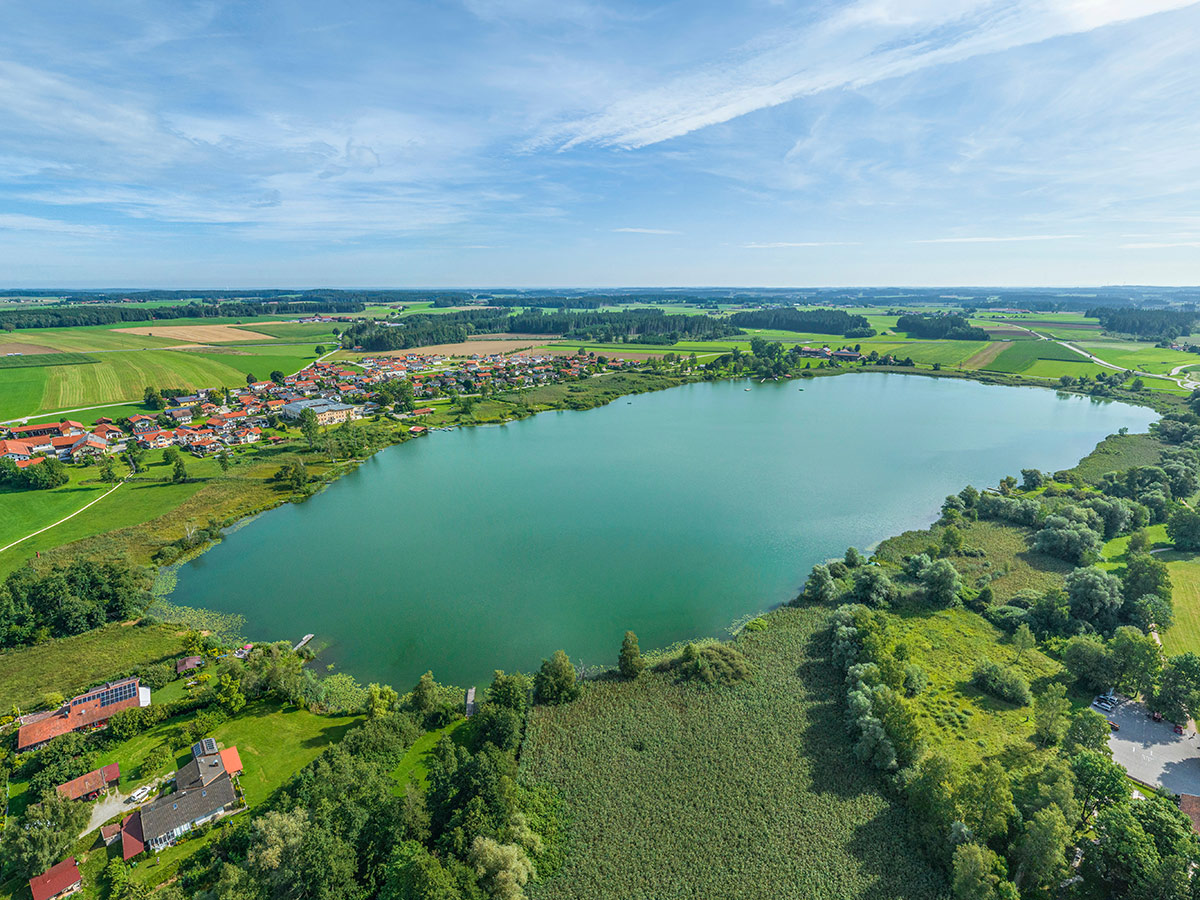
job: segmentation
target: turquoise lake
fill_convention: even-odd
[[[179,571],[173,602],[245,615],[251,639],[296,639],[312,631],[327,661],[365,681],[386,681],[405,691],[429,668],[443,683],[485,684],[495,668],[531,670],[559,647],[584,665],[614,665],[624,630],[636,630],[643,650],[698,636],[723,635],[732,621],[792,599],[813,563],[935,520],[943,497],[970,482],[981,488],[1023,468],[1066,469],[1120,427],[1142,432],[1158,416],[1148,409],[1051,392],[898,374],[857,374],[784,383],[708,382],[627,398],[593,411],[546,413],[504,426],[465,428],[389,448],[305,503],[281,507],[257,518]]]

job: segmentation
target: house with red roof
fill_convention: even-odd
[[[158,430],[159,426],[155,417],[148,416],[140,414],[129,417],[130,424],[135,435],[140,435]]]
[[[69,700],[58,709],[22,717],[18,736],[18,751],[24,751],[40,747],[57,736],[81,729],[103,727],[112,715],[125,709],[150,705],[150,689],[141,687],[137,676],[104,684]]]
[[[71,800],[83,799],[88,800],[94,799],[101,794],[107,793],[109,789],[117,785],[120,775],[119,764],[113,763],[80,776],[56,787],[56,791],[62,796]]]
[[[70,857],[29,880],[30,889],[34,900],[56,900],[74,893],[82,888],[82,878],[74,857]]]

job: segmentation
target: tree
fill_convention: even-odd
[[[217,462],[223,473],[228,471],[231,465],[231,458],[227,450],[223,450],[216,456]]]
[[[1035,736],[1043,747],[1061,742],[1070,724],[1069,718],[1071,705],[1066,695],[1066,687],[1060,683],[1052,683],[1035,700],[1034,706]]]
[[[522,888],[535,874],[534,866],[523,848],[515,844],[502,844],[492,838],[477,836],[471,846],[470,857],[481,885],[489,895],[497,900],[521,900],[524,896]]]
[[[1080,827],[1086,827],[1097,811],[1113,804],[1125,802],[1129,796],[1129,788],[1125,776],[1125,770],[1100,751],[1080,750],[1068,760],[1075,779],[1075,799],[1079,804],[1081,819]]]
[[[1098,632],[1109,633],[1116,624],[1116,615],[1123,601],[1121,581],[1115,576],[1094,567],[1076,569],[1067,577],[1065,585],[1072,617],[1091,624]]]
[[[111,484],[118,480],[118,476],[114,457],[106,455],[101,463],[99,476],[102,481],[106,483]]]
[[[460,900],[462,895],[452,875],[433,854],[414,839],[399,842],[393,851],[387,867],[384,885],[378,900]]]
[[[955,525],[948,525],[943,530],[941,535],[943,552],[947,555],[953,555],[958,553],[962,549],[963,541],[961,532]]]
[[[246,381],[247,385],[253,384],[259,380],[253,373],[247,373],[246,377]]]
[[[1017,900],[1018,896],[1015,886],[1007,880],[1007,872],[1003,859],[991,850],[976,843],[964,843],[955,848],[952,869],[952,892],[955,900]]]
[[[1168,658],[1163,666],[1156,703],[1159,710],[1172,721],[1181,722],[1200,716],[1200,656],[1189,652]]]
[[[1032,891],[1058,883],[1066,872],[1065,849],[1072,830],[1058,806],[1050,805],[1038,811],[1029,823],[1015,849],[1015,858],[1017,866],[1014,882],[1022,891]]]
[[[186,465],[182,457],[177,457],[174,462],[172,477],[173,483],[181,483],[187,481],[188,475]]]
[[[231,713],[235,713],[245,706],[246,700],[241,691],[240,681],[227,673],[221,675],[214,693],[217,701]]]
[[[1043,486],[1046,481],[1045,477],[1039,469],[1021,469],[1022,480],[1021,485],[1021,491],[1033,491]]]
[[[1175,545],[1176,549],[1183,551],[1193,551],[1200,550],[1200,513],[1184,506],[1179,506],[1170,516],[1167,522],[1167,533]]]
[[[315,352],[318,356],[323,355],[326,351],[325,345],[316,345]]]
[[[633,631],[626,631],[619,654],[619,670],[624,677],[632,679],[638,677],[644,669],[645,663],[640,653],[640,649],[636,635]]]
[[[518,672],[507,674],[501,670],[495,670],[492,682],[487,691],[487,699],[490,704],[513,710],[519,714],[523,714],[528,703],[529,694],[532,686],[530,678],[525,674]]]
[[[1071,718],[1071,724],[1063,741],[1063,752],[1070,754],[1083,750],[1092,750],[1112,757],[1112,750],[1108,745],[1108,737],[1112,732],[1107,719],[1093,709],[1080,709]]]
[[[1151,636],[1132,626],[1117,627],[1109,646],[1112,653],[1116,686],[1130,694],[1143,693],[1147,698],[1154,694],[1162,666],[1161,657],[1158,645]]]
[[[166,408],[166,403],[158,390],[152,386],[148,386],[144,389],[143,402],[146,407],[156,410],[160,410]]]
[[[1113,686],[1115,675],[1115,662],[1111,651],[1103,639],[1096,635],[1077,635],[1068,640],[1063,651],[1064,664],[1073,678],[1088,690],[1095,691],[1107,690]]]
[[[398,694],[391,686],[372,683],[368,685],[367,711],[370,718],[379,718],[389,713],[395,706],[398,700]]]
[[[886,573],[876,566],[865,566],[854,570],[852,596],[856,602],[878,607],[886,606],[897,596],[895,587]]]
[[[286,377],[285,373],[281,370],[276,369],[271,371],[270,376],[271,381],[277,384],[283,384]]]
[[[90,814],[90,806],[63,798],[55,791],[51,791],[41,802],[30,806],[27,810],[22,821],[5,830],[6,855],[25,879],[39,874],[65,857],[76,841]]]
[[[813,566],[799,599],[812,603],[831,603],[837,594],[837,586],[827,566],[820,564]]]
[[[573,701],[578,696],[579,688],[576,682],[576,672],[564,650],[557,650],[551,659],[543,659],[539,672],[535,675],[534,684],[536,695],[540,702],[555,705]]]
[[[1029,650],[1036,646],[1036,640],[1031,629],[1026,622],[1022,622],[1018,627],[1012,638],[1012,644],[1017,653],[1013,662],[1018,662],[1025,651]]]
[[[1130,556],[1121,576],[1124,594],[1127,602],[1153,594],[1168,599],[1172,597],[1172,586],[1169,572],[1166,564],[1148,553],[1137,553]]]
[[[437,704],[437,687],[430,670],[420,677],[412,692],[411,701],[414,708],[420,713],[427,713],[433,710]]]
[[[67,484],[69,480],[69,474],[64,464],[54,456],[48,456],[43,458],[41,463],[30,466],[23,470],[26,483],[30,488],[40,490],[52,489]]]
[[[1008,775],[997,761],[987,761],[963,780],[955,794],[964,824],[968,827],[974,836],[985,842],[1007,835],[1010,824],[1018,816]]]
[[[308,443],[310,449],[315,447],[319,436],[319,426],[315,412],[310,408],[306,408],[300,412],[298,419],[299,425],[302,433]]]
[[[961,578],[955,566],[948,559],[938,559],[925,568],[921,577],[927,600],[939,606],[953,606],[959,604],[962,588]]]
[[[844,562],[847,567],[851,569],[857,568],[865,564],[865,561],[861,554],[856,548],[851,546],[846,551],[844,555]]]

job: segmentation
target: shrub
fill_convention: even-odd
[[[681,656],[669,661],[662,666],[661,670],[674,671],[680,681],[697,681],[707,684],[730,685],[750,678],[752,673],[749,663],[739,651],[727,644],[716,644],[700,648],[688,643]]]
[[[1031,699],[1030,685],[1021,674],[1012,668],[1004,668],[989,660],[980,663],[974,670],[971,680],[972,685],[981,691],[999,699],[1018,705],[1027,705]]]

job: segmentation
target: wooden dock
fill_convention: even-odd
[[[466,691],[465,704],[465,715],[469,718],[474,714],[476,707],[475,697],[476,693],[476,688],[473,686]]]
[[[314,634],[309,633],[305,635],[293,648],[293,652],[297,652],[304,647],[314,638]]]

